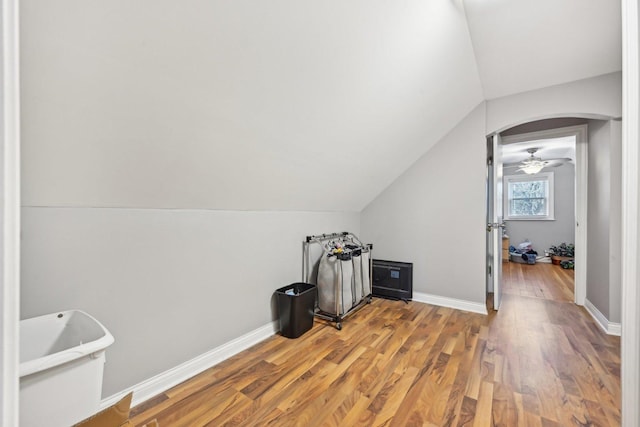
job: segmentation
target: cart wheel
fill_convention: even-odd
[[[342,328],[342,324],[339,322],[337,323],[336,324],[336,328],[339,330],[343,329]]]
[[[370,295],[367,299],[367,304],[371,304],[372,302],[372,298]]]

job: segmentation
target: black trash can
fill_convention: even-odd
[[[313,324],[316,298],[316,285],[301,282],[294,283],[276,290],[278,313],[281,335],[290,338],[297,338],[312,328]]]

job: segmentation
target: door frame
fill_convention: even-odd
[[[621,405],[623,426],[640,426],[640,409],[637,404],[640,399],[640,291],[639,252],[640,240],[638,225],[640,219],[638,186],[640,185],[640,176],[637,169],[640,164],[640,152],[637,144],[640,139],[640,57],[639,10],[637,0],[621,0],[622,22],[622,209],[622,305],[621,323],[622,327],[621,342],[621,382],[622,390]]]
[[[19,280],[20,266],[20,147],[19,34],[18,0],[3,0],[0,11],[1,15],[2,41],[1,70],[3,93],[0,118],[1,135],[0,140],[0,192],[3,196],[0,214],[1,230],[0,266],[2,271],[0,277],[0,385],[0,424],[4,426],[19,426],[19,306],[20,284]]]
[[[486,294],[493,293],[493,310],[499,310],[502,299],[502,271],[503,267],[502,250],[502,237],[504,228],[502,194],[502,181],[503,173],[502,169],[501,138],[499,133],[495,133],[487,137],[487,169],[486,190],[487,214],[486,219],[487,223],[486,246],[487,259],[486,264]]]
[[[575,222],[574,227],[576,252],[575,257],[574,302],[578,305],[584,306],[586,299],[587,242],[588,176],[588,124],[577,125],[506,136],[502,137],[502,145],[539,140],[558,138],[570,136],[575,136],[576,140],[575,146],[576,152],[575,177]]]

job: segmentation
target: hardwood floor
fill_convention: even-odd
[[[132,420],[136,426],[156,417],[161,426],[393,426],[620,426],[620,363],[619,338],[608,336],[598,329],[586,311],[572,303],[572,273],[557,266],[505,263],[504,296],[502,309],[487,316],[413,302],[408,303],[379,299],[345,320],[342,332],[318,319],[311,331],[296,340],[275,336],[235,356],[132,410]]]
[[[539,298],[561,302],[574,302],[574,270],[564,269],[556,265],[539,263],[532,265],[510,262],[508,263],[503,263],[503,279],[504,293],[528,297]]]

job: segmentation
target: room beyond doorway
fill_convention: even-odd
[[[571,290],[576,304],[584,305],[586,292],[587,208],[587,121],[583,119],[567,118],[532,122],[512,128],[502,133],[501,148],[504,166],[504,205],[507,240],[506,251],[510,245],[518,249],[525,242],[531,242],[530,247],[542,258],[552,246],[558,246],[563,243],[575,245],[573,281]],[[543,209],[519,212],[517,203],[536,203],[535,197],[542,197],[538,201]],[[523,165],[534,159],[545,164],[543,168],[532,172],[524,170]],[[526,192],[519,194],[519,190],[533,189],[537,185],[547,189],[540,194]],[[551,261],[547,258],[539,260],[535,263]]]
[[[504,216],[506,227],[502,245],[507,247],[503,259],[503,293],[563,302],[575,302],[575,281],[573,268],[569,272],[560,266],[552,264],[549,255],[551,248],[567,245],[574,247],[576,240],[576,135],[567,135],[556,138],[526,140],[503,145],[504,175]],[[540,159],[547,165],[536,172],[523,171],[522,159],[528,160],[524,154],[528,152],[531,159]],[[528,264],[519,253],[528,250]]]
[[[512,262],[508,262],[503,264],[503,293],[505,294],[549,300],[560,302],[574,302],[574,270],[570,269],[565,269],[558,265],[546,263],[540,263],[532,265]]]

